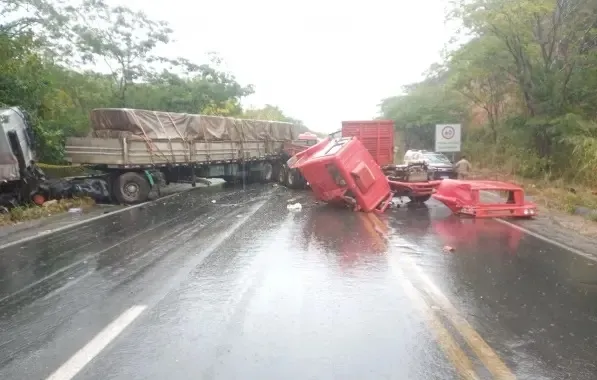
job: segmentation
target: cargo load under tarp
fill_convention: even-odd
[[[285,122],[237,119],[233,118],[129,109],[96,109],[91,112],[91,122],[92,130],[89,137],[81,138],[68,138],[66,144],[66,157],[72,164],[129,167],[158,167],[172,165],[234,163],[253,161],[275,160],[281,156],[285,143],[294,139],[298,134],[294,124]]]
[[[90,137],[101,138],[120,138],[150,140],[158,139],[192,141],[279,141],[292,140],[296,138],[296,132],[293,124],[286,122],[238,119],[226,117],[177,113],[132,109],[94,109],[90,115],[92,131]]]

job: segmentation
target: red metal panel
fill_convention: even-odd
[[[371,120],[367,121],[342,121],[342,137],[355,137],[360,140],[365,147],[373,157],[379,166],[383,166],[393,164],[394,158],[394,122],[391,120]]]
[[[441,182],[435,194],[433,194],[434,198],[442,202],[456,214],[467,215],[479,218],[492,217],[533,217],[537,215],[537,209],[534,203],[526,201],[523,189],[513,184],[494,181],[475,181],[453,180],[446,179]],[[499,191],[508,193],[508,197],[505,201],[498,199],[489,202],[484,202],[480,195],[481,190],[490,192]]]

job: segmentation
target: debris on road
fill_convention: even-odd
[[[287,205],[287,209],[291,211],[298,211],[302,210],[302,204],[300,203],[295,203],[293,204],[289,204]]]
[[[46,208],[53,205],[57,204],[59,202],[55,199],[47,201],[42,204],[42,207],[46,207]]]

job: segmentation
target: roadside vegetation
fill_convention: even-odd
[[[405,87],[402,94],[381,101],[381,117],[395,119],[404,147],[433,149],[434,125],[440,123],[461,123],[463,127],[463,150],[477,168],[484,168],[476,173],[478,177],[506,179],[522,183],[538,202],[548,207],[572,212],[580,206],[597,208],[597,133],[597,2],[589,0],[460,0],[453,2],[449,19],[462,27],[461,42],[447,48],[443,61],[430,66],[423,81]]]
[[[37,219],[63,213],[73,209],[81,209],[76,212],[83,212],[92,208],[95,204],[94,200],[87,197],[77,198],[57,200],[48,202],[42,206],[22,206],[13,208],[9,211],[5,210],[0,214],[0,226],[8,225],[20,222]]]
[[[173,31],[167,23],[150,19],[142,13],[123,6],[113,7],[101,0],[62,1],[58,0],[0,0],[0,106],[21,106],[29,113],[35,129],[39,146],[39,161],[48,164],[64,164],[64,140],[71,136],[85,136],[89,131],[88,111],[102,107],[120,107],[253,118],[266,118],[302,123],[285,115],[279,108],[271,105],[255,110],[242,110],[241,99],[254,93],[254,86],[240,84],[232,74],[223,70],[221,60],[215,53],[206,58],[206,62],[192,62],[184,57],[165,57],[156,54],[156,49],[170,43]]]
[[[239,83],[232,74],[223,70],[221,59],[214,53],[206,57],[206,62],[193,62],[183,57],[167,57],[156,54],[157,49],[171,42],[173,31],[166,22],[149,19],[145,14],[123,6],[110,6],[102,0],[78,0],[65,2],[60,0],[0,0],[0,107],[19,106],[26,110],[36,133],[38,162],[48,177],[57,178],[88,174],[86,168],[65,166],[64,145],[66,137],[86,136],[89,132],[88,112],[95,108],[120,107],[286,121],[297,123],[301,132],[308,131],[301,121],[291,118],[275,105],[268,105],[260,109],[242,109],[241,100],[254,92],[254,86]],[[85,199],[59,201],[45,208],[36,206],[16,208],[9,214],[0,214],[0,224],[35,218],[63,211],[73,207],[88,207],[92,202]]]

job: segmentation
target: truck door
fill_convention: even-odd
[[[24,172],[27,166],[25,160],[23,151],[16,131],[7,131],[7,135],[11,149],[14,155],[17,159],[19,166],[19,171],[21,175],[21,178],[23,178],[25,173]]]

